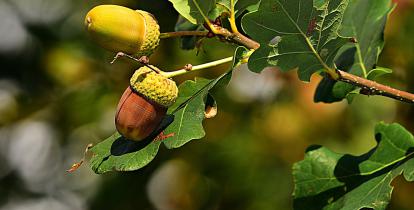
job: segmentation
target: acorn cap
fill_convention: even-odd
[[[132,55],[142,56],[143,55],[150,55],[159,43],[159,26],[154,16],[147,12],[140,10],[133,10],[126,7],[115,5],[99,5],[89,11],[85,18],[85,25],[88,32],[94,41],[104,48],[115,53],[122,52]]]
[[[159,40],[160,32],[160,28],[156,19],[152,14],[142,10],[135,10],[144,17],[145,21],[146,28],[145,33],[145,37],[144,41],[141,46],[140,50],[138,54],[141,55],[148,55],[152,54],[152,53],[159,44],[160,38]]]
[[[174,81],[158,73],[146,66],[144,66],[135,71],[133,75],[130,80],[130,84],[133,90],[139,93],[148,99],[162,106],[167,107],[171,106],[175,102],[178,95],[178,90],[177,86]],[[157,68],[151,65],[151,68],[161,71]]]

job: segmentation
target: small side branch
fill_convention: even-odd
[[[193,66],[194,65],[188,64],[182,69],[177,70],[175,71],[167,72],[163,72],[162,74],[167,77],[169,78],[185,74],[189,72],[191,72],[199,70],[216,66],[226,63],[231,62],[233,59],[233,57],[229,57],[225,58],[207,63],[202,64]]]
[[[232,42],[237,44],[242,45],[250,49],[258,49],[260,46],[261,45],[257,42],[249,38],[238,32],[230,32],[229,30],[218,25],[213,24],[214,31],[212,31],[213,33],[217,35],[221,38],[229,42]]]
[[[395,99],[401,101],[409,103],[414,103],[414,94],[396,89],[376,82],[374,81],[365,79],[349,73],[343,71],[337,70],[337,72],[339,76],[338,81],[340,81],[348,83],[358,87],[362,88],[360,92],[361,94],[368,95],[379,95]]]
[[[208,35],[208,32],[206,31],[178,31],[176,32],[169,32],[161,33],[160,36],[161,39],[166,38],[171,38],[187,36],[199,36],[204,37]]]
[[[121,57],[125,57],[135,61],[147,67],[153,71],[159,74],[160,73],[161,73],[158,69],[154,68],[150,65],[149,64],[149,58],[146,56],[142,56],[139,58],[137,58],[132,55],[127,54],[122,52],[118,52],[114,57],[110,64],[112,64]]]

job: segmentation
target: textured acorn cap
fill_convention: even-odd
[[[152,53],[159,44],[160,38],[159,40],[160,33],[160,29],[158,23],[156,19],[152,14],[142,10],[135,10],[144,17],[145,21],[146,28],[144,37],[146,37],[143,42],[139,51],[138,55],[148,55],[152,54]]]
[[[133,75],[130,80],[130,84],[133,90],[141,94],[148,99],[162,106],[167,107],[171,106],[175,101],[178,95],[178,89],[174,81],[166,77],[161,74],[155,72],[147,66],[144,66],[135,71]],[[151,68],[161,71],[157,68],[151,65]]]
[[[99,5],[89,11],[85,18],[85,25],[89,34],[95,42],[104,48],[115,53],[122,52],[133,55],[141,56],[142,55],[150,55],[159,43],[159,26],[154,16],[147,12],[139,10],[133,10],[126,7],[115,5]]]

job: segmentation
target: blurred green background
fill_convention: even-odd
[[[149,11],[157,17],[162,32],[173,31],[177,16],[171,4],[165,0],[84,1],[80,0],[1,0],[0,8],[0,210],[125,210],[146,209],[174,210],[211,209],[263,210],[291,209],[293,184],[291,174],[291,167],[293,163],[302,159],[306,148],[312,144],[324,145],[336,151],[357,155],[365,152],[374,146],[373,129],[376,121],[397,122],[414,132],[414,106],[385,98],[360,96],[350,105],[345,102],[330,105],[313,103],[313,93],[320,78],[316,75],[310,83],[301,83],[294,72],[282,74],[274,68],[267,69],[260,75],[250,73],[244,65],[236,70],[228,88],[222,91],[217,98],[219,111],[217,116],[204,122],[207,135],[204,139],[193,141],[179,149],[169,150],[162,147],[154,161],[139,171],[97,175],[85,164],[73,174],[65,172],[74,162],[80,160],[87,143],[96,143],[112,134],[115,130],[114,117],[116,105],[137,64],[125,59],[120,59],[114,64],[108,64],[114,55],[95,45],[86,35],[83,25],[83,19],[88,10],[99,4],[116,4]],[[399,4],[390,17],[386,30],[386,46],[380,58],[380,66],[392,68],[395,72],[381,80],[396,87],[414,92],[414,2],[410,0],[400,0]],[[205,40],[197,56],[197,50],[185,51],[179,49],[180,44],[178,39],[161,40],[160,46],[151,58],[151,62],[166,71],[182,68],[187,63],[198,64],[232,55],[235,46],[222,43],[215,39]],[[414,209],[412,200],[414,185],[399,178],[393,182],[395,188],[389,209],[400,210]],[[228,64],[176,78],[178,83],[196,76],[213,78],[229,69]]]

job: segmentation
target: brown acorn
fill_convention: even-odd
[[[153,131],[157,129],[167,112],[168,107],[174,103],[178,94],[178,89],[174,81],[160,74],[155,72],[148,67],[142,67],[136,71],[130,81],[130,85],[123,94],[118,104],[115,120],[116,127],[119,133],[128,139],[136,141],[141,141],[150,135]],[[157,69],[159,71],[156,67],[151,66],[151,68]]]

